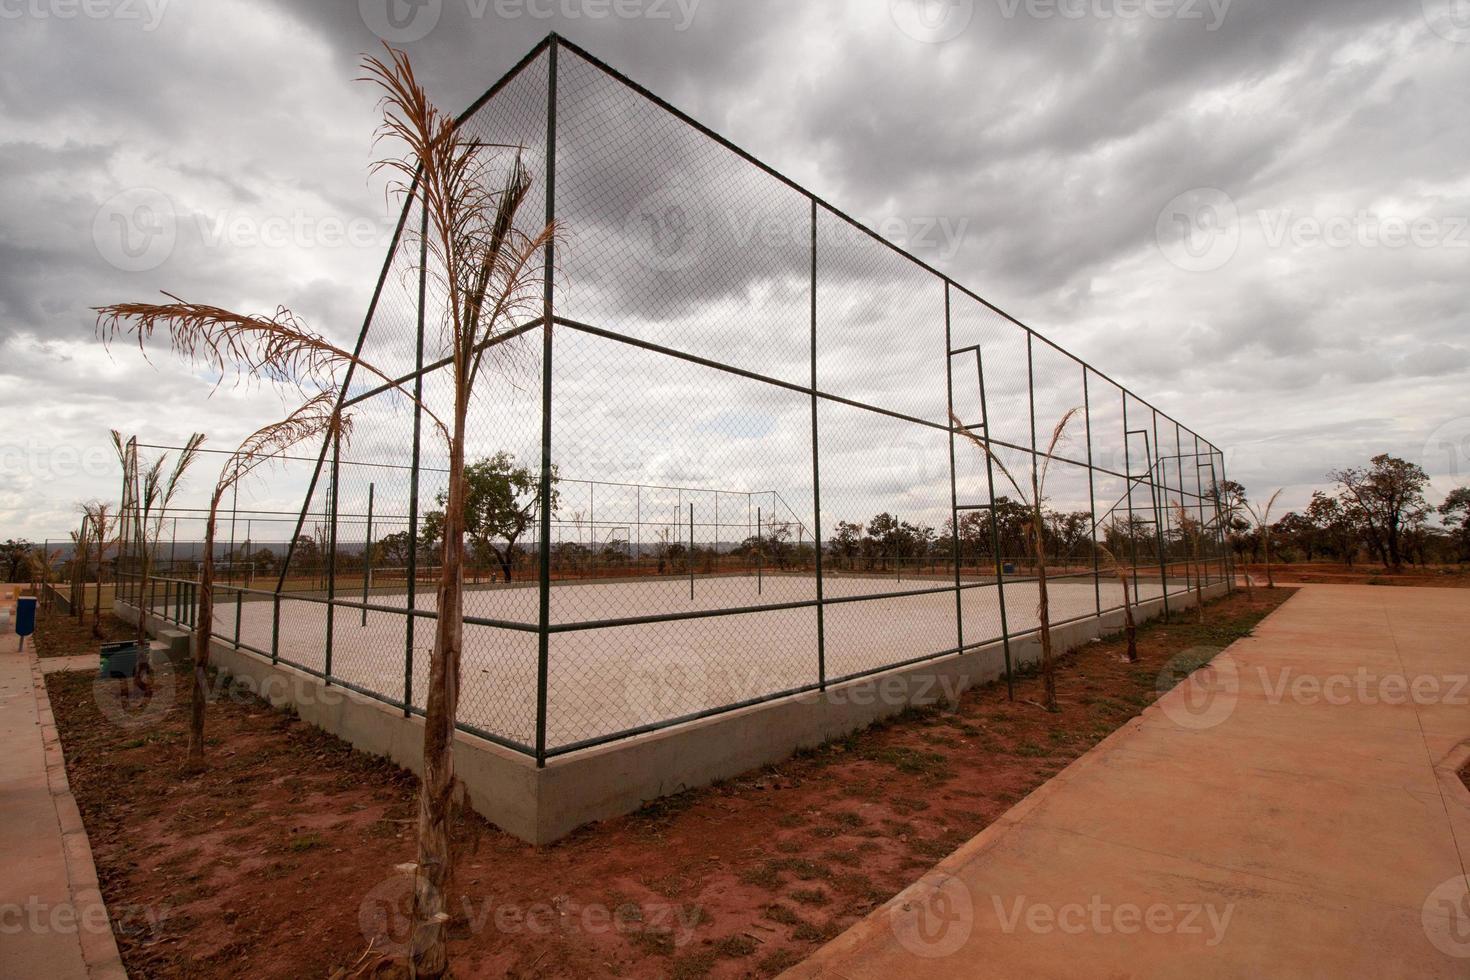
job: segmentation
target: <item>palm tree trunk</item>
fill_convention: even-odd
[[[1056,695],[1055,668],[1049,616],[1049,600],[1047,582],[1047,573],[1040,505],[1034,508],[1033,524],[1036,553],[1036,564],[1038,588],[1038,616],[1041,630],[1042,668],[1044,687],[1044,704],[1048,711],[1058,711]],[[1039,488],[1036,488],[1037,497],[1039,500]]]
[[[217,490],[212,500],[205,528],[198,595],[198,609],[193,639],[194,650],[193,681],[187,757],[189,766],[201,766],[203,762],[205,710],[209,692],[207,674],[210,654],[213,614],[214,545],[218,505],[223,495],[222,490]]]
[[[418,864],[415,882],[411,957],[414,977],[441,978],[448,971],[446,894],[451,870],[449,827],[451,797],[455,781],[452,750],[458,701],[463,628],[462,609],[464,520],[464,406],[459,406],[450,449],[449,483],[445,509],[441,574],[437,592],[437,618],[425,721],[422,776],[418,812]]]
[[[103,557],[105,542],[105,527],[99,530],[95,582],[96,587],[93,604],[93,618],[92,633],[94,638],[101,639],[103,635],[100,617],[102,587],[103,583]]]
[[[1137,663],[1139,659],[1137,647],[1136,632],[1136,626],[1131,603],[1128,593],[1128,584],[1125,578],[1123,582],[1123,608],[1125,620],[1125,633],[1127,645],[1127,662],[1132,663]]]

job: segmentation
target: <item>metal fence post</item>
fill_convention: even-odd
[[[1097,519],[1094,480],[1094,464],[1092,446],[1092,434],[1090,408],[1089,370],[1084,363],[1082,369],[1084,404],[1084,415],[1087,457],[1087,467],[1089,498],[1089,508],[1092,530],[1090,545],[1092,559],[1096,614],[1101,617],[1102,611],[1099,554],[1097,547]]]
[[[330,476],[330,506],[329,517],[330,523],[328,537],[326,627],[324,661],[324,685],[330,686],[332,674],[334,637],[335,603],[335,584],[338,532],[340,477],[340,429],[332,435],[332,466]]]
[[[535,730],[535,754],[538,768],[546,765],[548,671],[549,649],[550,554],[552,379],[555,250],[554,239],[546,240],[544,256],[541,445],[541,467],[539,497],[540,520],[537,694]],[[550,224],[556,219],[555,200],[558,62],[559,39],[553,37],[549,46],[546,142],[546,223]]]
[[[813,539],[815,561],[818,676],[819,690],[826,690],[823,557],[822,552],[819,429],[818,423],[817,328],[817,222],[818,216],[816,199],[810,201],[810,376],[811,398],[811,434],[814,524]]]
[[[363,587],[362,591],[364,607],[361,611],[361,626],[365,627],[367,623],[367,611],[366,606],[369,600],[372,573],[373,523],[375,496],[375,483],[370,482],[363,556]]]
[[[1013,671],[1005,589],[1004,570],[994,489],[994,464],[990,454],[986,453],[987,481],[994,569],[1001,626],[1001,633],[1008,699],[1014,701]],[[981,409],[981,425],[986,434],[987,445],[990,435],[988,424],[988,406],[984,376],[982,351],[978,343],[975,348],[976,365]]]
[[[948,434],[951,507],[951,549],[954,568],[955,613],[956,621],[956,649],[958,653],[964,653],[963,599],[960,564],[960,537],[957,486],[957,463],[954,426],[953,345],[950,283],[946,279],[944,286],[945,344],[947,403],[950,418],[950,430]]]

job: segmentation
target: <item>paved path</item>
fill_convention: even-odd
[[[0,977],[63,980],[71,978],[121,978],[125,976],[98,889],[89,843],[66,779],[62,755],[48,704],[36,696],[42,673],[31,653],[17,654],[13,636],[0,638],[0,869]]]
[[[1025,800],[920,881],[787,974],[795,978],[1082,977],[1470,977],[1470,796],[1451,771],[1470,757],[1470,591],[1358,586],[1307,586],[1257,630]]]

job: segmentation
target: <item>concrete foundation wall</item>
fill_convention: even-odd
[[[455,741],[455,767],[476,810],[502,829],[536,845],[552,842],[584,824],[628,813],[650,801],[783,760],[797,749],[816,746],[914,706],[929,706],[951,701],[968,688],[1004,677],[1003,645],[996,641],[958,655],[899,668],[813,692],[748,707],[555,758],[538,770],[533,759],[461,731]],[[338,736],[363,751],[386,757],[412,771],[421,772],[423,719],[298,670],[215,639],[211,655],[219,670],[240,679],[276,707],[292,706],[302,719]],[[1053,644],[1058,653],[1080,647],[1091,639],[1123,629],[1122,610],[1052,628]],[[176,656],[187,655],[188,633],[149,614],[149,630],[167,641]],[[1039,633],[1011,640],[1012,662],[1017,669],[1040,661]],[[1135,617],[1140,623],[1162,614],[1163,600],[1153,599],[1135,606]],[[1194,594],[1169,596],[1170,609],[1193,608]],[[117,615],[134,622],[137,608],[118,602]],[[1205,589],[1207,599],[1224,594],[1229,587],[1223,581]]]

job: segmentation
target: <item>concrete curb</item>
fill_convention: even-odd
[[[46,687],[41,660],[32,651],[30,662],[45,755],[47,780],[62,836],[71,902],[79,922],[99,921],[109,923],[107,930],[78,929],[78,939],[89,977],[105,980],[126,980],[127,975],[110,925],[111,921],[101,894],[89,841],[76,800],[70,790],[62,746]]]

